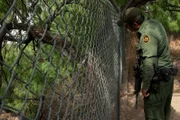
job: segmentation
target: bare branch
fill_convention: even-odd
[[[36,27],[32,28],[32,30],[30,30],[30,34],[32,35],[34,39],[39,39],[43,38],[42,39],[42,42],[48,44],[53,45],[54,43],[55,42],[56,42],[55,47],[59,50],[65,50],[68,54],[73,56],[74,57],[75,57],[76,51],[76,49],[72,47],[71,43],[66,39],[63,37],[58,36],[54,37],[52,37],[52,35],[48,32],[46,32],[45,36],[42,38],[42,36],[44,34],[44,30],[40,28],[34,28]]]
[[[52,35],[50,31],[45,31],[43,28],[32,26],[29,31],[27,35],[31,37],[21,43],[27,44],[33,40],[42,40],[42,42],[50,45],[54,45],[54,41],[56,43],[55,45],[56,49],[60,50],[65,51],[74,58],[76,53],[76,49],[72,47],[71,43],[66,39],[65,38],[60,36],[56,36]],[[13,30],[14,29],[27,31],[29,26],[27,25],[29,24],[17,23],[5,23],[5,21],[2,27],[0,27],[1,32],[0,30],[0,40],[2,44],[3,40],[14,41],[18,42],[18,40],[17,40],[11,36],[8,36],[6,35],[7,31]]]

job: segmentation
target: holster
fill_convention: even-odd
[[[157,93],[159,90],[160,81],[164,81],[165,82],[169,81],[171,76],[173,76],[177,75],[178,71],[178,69],[176,65],[172,65],[174,66],[171,68],[164,68],[157,71],[155,73],[151,81],[151,85],[149,91],[153,93]]]
[[[157,93],[159,90],[159,86],[160,82],[159,78],[157,74],[155,74],[152,79],[151,81],[150,90],[149,91],[153,93]]]
[[[160,80],[161,81],[165,81],[165,82],[169,81],[171,76],[176,76],[178,72],[178,69],[176,65],[172,65],[174,66],[170,68],[163,68],[158,71],[158,76]]]

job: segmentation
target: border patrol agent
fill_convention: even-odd
[[[170,56],[170,52],[168,42],[168,38],[164,28],[161,23],[154,19],[148,18],[144,16],[140,10],[140,9],[133,7],[126,9],[122,16],[123,18],[123,22],[124,22],[127,29],[137,32],[137,35],[139,39],[137,47],[137,55],[139,59],[140,57],[140,65],[142,81],[141,90],[142,94],[144,97],[144,107],[145,119],[148,120],[169,120],[170,118],[171,101],[173,92],[173,85],[174,79],[172,75],[176,73],[172,73],[174,69],[172,68],[173,64],[172,64]],[[153,78],[155,82],[153,83]]]

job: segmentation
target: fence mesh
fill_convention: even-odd
[[[1,46],[0,61],[0,118],[6,112],[10,112],[18,115],[19,119],[58,120],[111,120],[118,119],[119,99],[119,81],[121,78],[122,54],[119,47],[120,43],[120,33],[116,22],[118,18],[118,14],[112,6],[107,0],[12,0],[1,0],[0,3],[0,42]]]

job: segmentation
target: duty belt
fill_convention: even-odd
[[[163,68],[159,70],[160,73],[164,75],[169,75],[176,76],[178,72],[178,69],[176,65],[172,65],[174,66],[170,68]]]
[[[178,70],[177,66],[173,65],[173,67],[169,68],[163,68],[159,70],[158,69],[157,75],[158,73],[158,79],[159,77],[160,81],[168,81],[169,80],[171,76],[176,76],[178,72]]]

